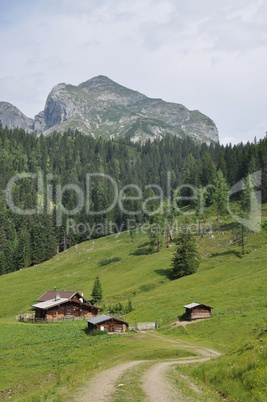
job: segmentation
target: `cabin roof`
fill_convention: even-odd
[[[102,315],[91,318],[87,320],[87,322],[93,325],[101,324],[102,323],[108,321],[112,319],[116,319],[114,320],[124,323],[128,325],[128,323],[127,322],[122,320],[115,317],[110,316],[108,315],[102,314]]]
[[[54,299],[54,301],[58,293],[61,299],[66,298],[68,299],[73,297],[76,293],[80,293],[76,291],[58,291],[54,290],[52,291],[47,291],[41,296],[36,300],[39,302],[43,302]]]
[[[198,306],[202,306],[210,308],[211,308],[213,307],[200,303],[195,302],[191,303],[187,305],[184,306],[184,308],[189,309],[193,309],[193,308]]]
[[[41,309],[47,309],[51,308],[55,306],[57,306],[66,302],[69,301],[69,298],[62,298],[58,300],[56,300],[54,299],[45,301],[43,302],[32,305],[32,307],[38,308]]]
[[[45,309],[48,308],[65,303],[66,301],[70,301],[75,295],[77,295],[79,299],[83,299],[82,303],[88,305],[95,308],[96,309],[100,310],[101,308],[97,306],[93,305],[87,300],[77,291],[59,291],[53,290],[55,291],[48,291],[38,298],[37,301],[41,303],[35,304],[34,303],[33,307]],[[46,303],[48,304],[43,304]]]

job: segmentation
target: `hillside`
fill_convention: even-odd
[[[182,138],[187,136],[202,142],[218,142],[218,131],[214,122],[208,117],[198,111],[189,111],[184,105],[166,102],[160,99],[151,99],[140,93],[118,84],[107,77],[99,75],[77,86],[63,83],[56,85],[49,94],[46,101],[44,110],[37,114],[34,119],[29,119],[20,112],[15,106],[8,105],[4,102],[0,102],[0,119],[4,127],[13,128],[22,128],[29,132],[42,133],[46,135],[56,131],[63,132],[69,129],[79,131],[97,138],[101,137],[108,139],[127,138],[133,142],[160,139],[170,135]]]
[[[106,312],[110,305],[119,302],[125,305],[130,297],[134,311],[124,318],[130,322],[159,320],[160,326],[159,332],[165,339],[176,339],[192,344],[212,347],[227,354],[215,362],[205,363],[206,377],[201,380],[201,370],[186,368],[182,369],[203,387],[208,384],[211,401],[222,395],[228,396],[228,401],[234,400],[235,388],[248,400],[264,401],[264,380],[266,373],[263,365],[264,337],[256,338],[264,327],[266,316],[267,233],[264,229],[259,234],[248,233],[246,239],[246,255],[240,259],[240,246],[230,242],[233,238],[231,218],[227,217],[223,222],[223,232],[196,238],[201,259],[200,268],[196,274],[171,282],[167,274],[175,247],[173,242],[168,250],[164,246],[159,253],[149,253],[147,236],[139,233],[134,243],[127,232],[82,243],[42,264],[0,277],[0,346],[5,367],[5,371],[0,387],[3,396],[8,396],[7,387],[12,395],[29,396],[39,393],[51,401],[57,395],[66,396],[86,381],[92,373],[120,362],[143,358],[147,359],[183,356],[185,352],[181,343],[180,349],[174,344],[130,335],[120,339],[108,338],[89,340],[83,330],[87,324],[82,321],[62,324],[28,324],[16,322],[15,315],[22,311],[27,311],[36,299],[45,291],[54,287],[83,291],[86,298],[90,296],[95,277],[99,276],[102,284],[104,297],[102,306]],[[182,328],[173,324],[184,314],[183,305],[193,301],[203,302],[213,307],[213,318]],[[223,376],[214,380],[215,371],[228,369],[228,375],[233,369],[231,361],[235,361],[236,370],[241,370],[239,375],[231,377],[232,386],[224,390]],[[101,260],[117,257],[122,259],[102,267]],[[77,369],[79,364],[79,380],[70,381]],[[249,368],[250,351],[254,354],[253,369]],[[41,376],[45,376],[46,390],[42,390]],[[263,209],[263,221],[267,218],[266,205]],[[215,217],[209,212],[209,220],[215,221]],[[258,380],[258,388],[251,385]],[[34,392],[29,386],[35,384]],[[247,392],[246,386],[253,387]],[[259,389],[263,396],[256,394]],[[15,356],[20,357],[14,362]]]
[[[157,208],[159,187],[163,198],[171,196],[175,204],[175,197],[181,185],[186,185],[192,186],[198,189],[212,184],[213,190],[206,205],[215,204],[214,191],[217,180],[217,173],[221,170],[228,185],[233,186],[252,172],[262,171],[262,201],[267,203],[267,138],[251,144],[224,147],[218,144],[205,144],[197,143],[188,137],[184,139],[168,137],[160,141],[148,142],[143,145],[130,143],[125,140],[109,141],[86,136],[78,132],[54,133],[50,136],[36,136],[17,129],[9,130],[0,126],[0,275],[38,264],[53,257],[56,253],[88,239],[114,233],[120,228],[127,229],[129,221],[128,211],[135,212],[133,224],[137,226],[149,222],[149,215],[145,212],[146,206]],[[14,204],[22,210],[35,209],[40,195],[42,200],[43,210],[35,216],[20,215],[19,220],[14,212]],[[77,203],[76,190],[81,190],[86,197],[86,202],[80,204],[74,216],[61,209],[61,197],[65,209],[71,211]],[[42,176],[45,193],[52,186],[51,201],[47,202],[46,194],[38,194],[38,185],[42,180],[31,179],[37,171]],[[123,204],[125,209],[121,209],[119,193],[137,197],[136,187],[141,195],[139,200],[128,199]],[[59,190],[68,188],[69,184],[75,186],[75,191]],[[79,223],[86,226],[89,230],[79,231]],[[16,185],[11,187],[9,185],[18,173]],[[90,201],[90,215],[87,209],[87,195]],[[109,213],[98,214],[110,207]],[[151,196],[155,196],[155,201],[147,202]],[[14,203],[7,202],[6,194]],[[70,228],[72,217],[75,225]],[[91,177],[91,182],[87,183],[87,177]],[[24,174],[30,178],[21,179]],[[116,188],[119,192],[116,198]]]

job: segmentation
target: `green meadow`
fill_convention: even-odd
[[[221,352],[222,356],[205,363],[173,368],[172,378],[177,387],[183,387],[181,374],[188,376],[192,382],[205,391],[211,400],[248,401],[263,401],[267,399],[266,341],[267,315],[267,230],[263,228],[260,233],[246,232],[245,243],[245,256],[241,258],[241,246],[235,242],[234,224],[229,216],[221,222],[221,230],[201,237],[195,236],[201,261],[198,273],[173,281],[169,279],[169,271],[176,246],[174,240],[167,249],[163,243],[160,252],[150,252],[148,235],[139,230],[134,241],[127,232],[88,241],[59,254],[45,263],[0,277],[0,359],[2,370],[0,377],[0,399],[39,401],[48,400],[59,401],[71,398],[95,373],[119,363],[134,360],[151,360],[175,358],[194,355],[194,351],[184,348],[183,344],[209,347]],[[102,310],[106,313],[110,305],[120,302],[124,306],[131,300],[133,311],[122,317],[133,325],[138,321],[158,321],[160,327],[156,332],[159,337],[143,336],[134,332],[121,336],[90,336],[86,331],[86,320],[81,320],[44,324],[21,323],[16,320],[17,313],[30,311],[33,303],[46,291],[54,288],[81,291],[89,300],[96,276],[100,277],[103,290]],[[213,306],[211,319],[201,321],[182,327],[176,326],[176,322],[183,318],[184,310],[183,306],[194,301]],[[194,400],[200,400],[195,392],[184,387],[184,392]],[[216,227],[216,218],[211,210],[206,219]],[[267,205],[263,209],[263,221],[267,220]],[[180,346],[166,340],[181,340]],[[104,265],[100,262],[114,259],[110,264]]]

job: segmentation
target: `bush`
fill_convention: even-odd
[[[115,257],[108,259],[104,259],[99,262],[100,267],[101,266],[105,266],[110,264],[114,262],[120,261],[122,259],[119,257]]]
[[[126,313],[126,314],[130,313],[133,309],[132,304],[130,299],[129,298],[128,303],[126,306],[123,306],[120,302],[115,304],[116,305],[110,305],[109,308],[109,312],[112,314],[120,314],[122,315]]]

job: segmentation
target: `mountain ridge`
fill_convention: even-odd
[[[22,128],[26,131],[41,134],[48,135],[55,131],[63,132],[69,129],[81,131],[85,134],[108,139],[128,137],[133,142],[159,139],[169,135],[173,135],[183,138],[187,136],[200,141],[211,142],[219,142],[219,137],[217,127],[211,119],[197,110],[190,111],[183,105],[164,101],[159,98],[150,98],[139,92],[125,87],[100,74],[76,86],[64,83],[60,83],[53,87],[48,96],[43,111],[39,112],[33,119],[27,117],[16,107],[6,102],[0,102],[0,121],[9,128]]]

